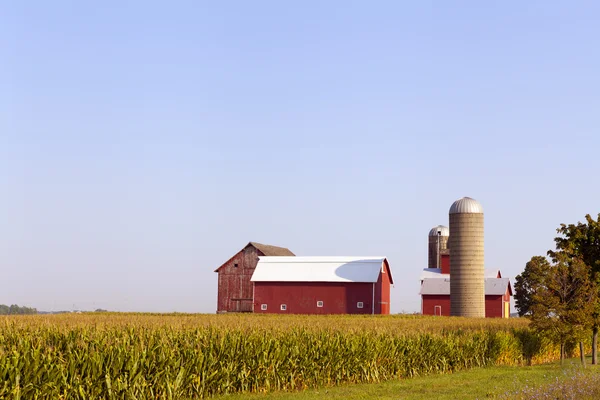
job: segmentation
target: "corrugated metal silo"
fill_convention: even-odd
[[[428,260],[428,268],[441,268],[440,252],[448,248],[447,244],[448,242],[449,231],[448,227],[441,225],[432,228],[429,233]]]
[[[475,317],[485,317],[484,243],[484,217],[482,205],[470,197],[465,197],[454,202],[449,211],[450,227],[452,234],[449,239],[450,255],[450,314],[454,316]]]

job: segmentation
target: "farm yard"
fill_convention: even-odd
[[[330,387],[345,384],[374,383],[421,376],[452,373],[477,367],[534,365],[559,359],[559,350],[531,332],[525,319],[476,319],[411,316],[326,316],[225,314],[219,315],[85,313],[41,316],[9,316],[0,318],[0,377],[4,383],[0,388],[0,398],[67,398],[71,399],[118,398],[154,399],[159,398],[204,398],[237,393],[265,393]]]

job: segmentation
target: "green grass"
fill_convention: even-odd
[[[569,359],[562,368],[559,363],[546,364],[529,367],[495,367],[477,368],[452,374],[440,375],[431,375],[409,379],[389,381],[381,384],[359,384],[308,390],[300,392],[278,392],[269,394],[239,395],[222,396],[218,399],[237,400],[245,399],[256,400],[266,399],[273,400],[305,400],[326,398],[327,400],[342,399],[424,399],[428,400],[449,399],[478,399],[495,398],[509,392],[515,392],[527,386],[535,387],[554,382],[558,379],[566,379],[578,371],[587,374],[600,374],[600,367],[588,365],[586,369],[582,369],[578,359]]]

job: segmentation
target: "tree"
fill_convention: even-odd
[[[549,251],[548,253],[554,260],[556,253],[563,252],[573,257],[578,257],[591,268],[591,272],[596,273],[600,272],[600,214],[598,214],[598,219],[594,220],[589,214],[585,216],[586,223],[580,223],[567,225],[561,224],[557,231],[561,236],[555,238],[556,247],[558,252]]]
[[[516,276],[514,285],[515,293],[515,307],[520,317],[531,315],[532,310],[531,310],[533,299],[532,299],[538,289],[543,286],[546,277],[551,266],[547,259],[541,256],[534,256],[526,265],[522,274]]]
[[[589,214],[585,216],[586,223],[579,222],[575,224],[566,225],[562,223],[556,232],[560,235],[554,239],[556,244],[556,251],[549,251],[548,254],[553,260],[557,260],[557,254],[562,253],[571,258],[580,258],[589,268],[590,279],[595,285],[597,291],[600,291],[600,213],[595,221]],[[591,311],[593,336],[592,341],[592,364],[597,364],[597,343],[598,333],[600,326],[600,304],[596,303],[596,307]],[[600,299],[600,293],[596,296]]]
[[[25,307],[21,307],[15,304],[9,306],[1,304],[0,305],[0,315],[10,315],[33,314],[37,314],[37,309],[33,308]]]
[[[537,281],[536,286],[532,288],[531,303],[530,307],[532,327],[546,335],[561,345],[561,362],[563,361],[565,345],[568,340],[580,341],[593,323],[591,317],[597,302],[597,291],[594,283],[590,278],[589,267],[580,258],[573,258],[562,252],[555,253],[556,261],[547,271],[543,280]]]

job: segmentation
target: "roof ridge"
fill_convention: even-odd
[[[265,244],[257,242],[250,241],[246,247],[250,245],[261,251],[265,256],[294,256],[296,255],[287,248],[278,246]]]

